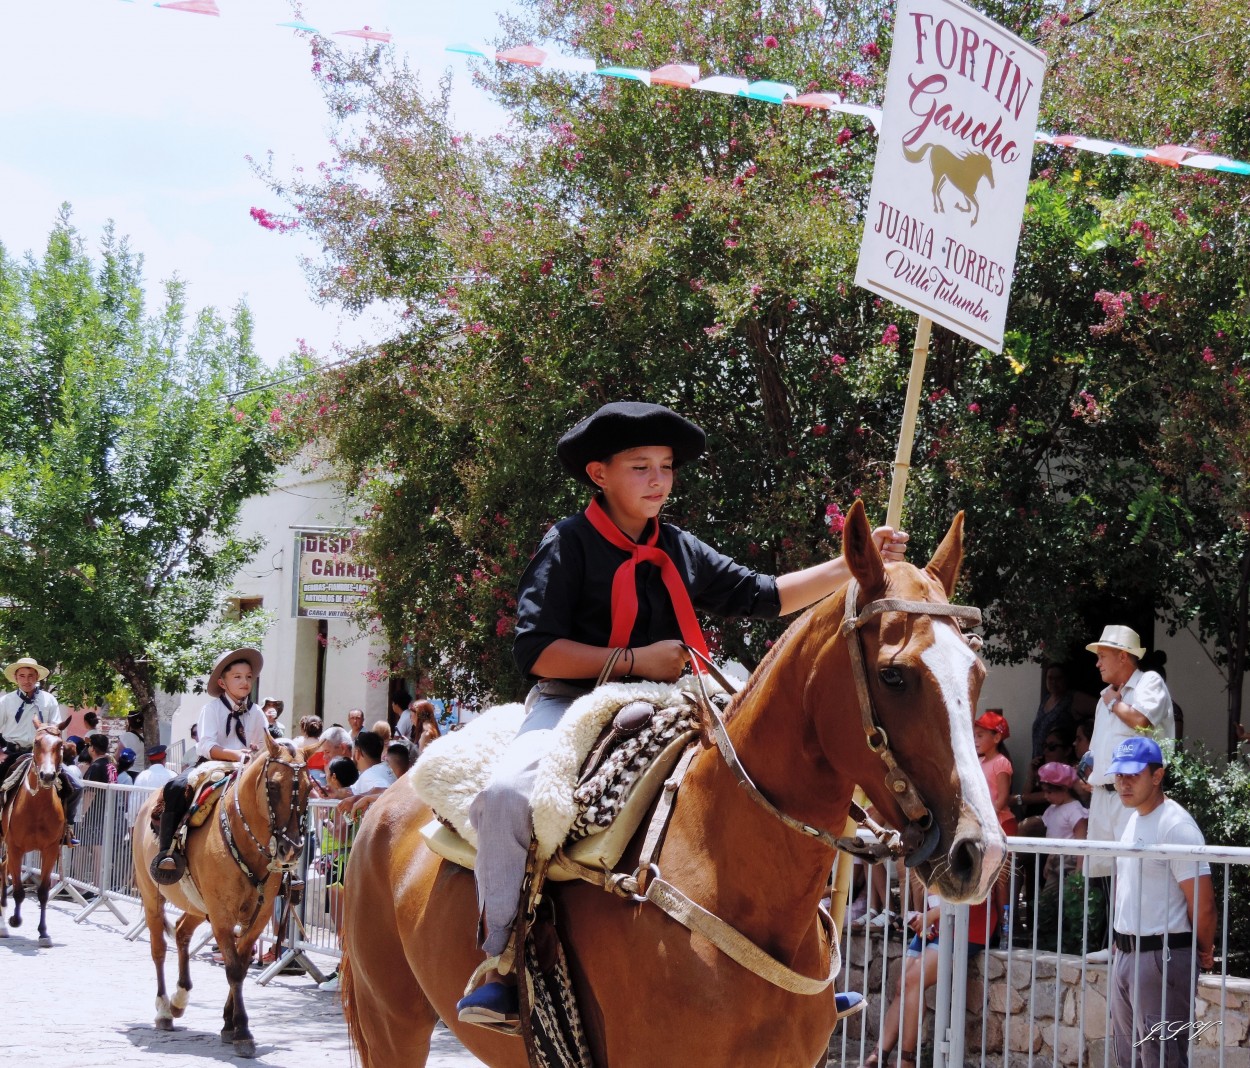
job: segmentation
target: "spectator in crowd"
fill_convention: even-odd
[[[1012,798],[1010,792],[1013,770],[1005,744],[1010,735],[1009,725],[999,710],[991,709],[982,714],[974,723],[974,741],[982,769],[986,779],[997,815],[1005,833],[1011,835],[1016,833],[1016,819],[1011,809]]]
[[[1046,668],[1045,681],[1046,693],[1039,706],[1032,725],[1031,742],[1032,746],[1031,759],[1041,762],[1047,758],[1043,750],[1046,736],[1057,729],[1070,737],[1074,727],[1072,709],[1073,695],[1069,688],[1066,672],[1062,665],[1052,663]]]
[[[100,783],[113,783],[117,781],[117,766],[109,754],[110,742],[108,736],[99,732],[93,732],[87,736],[90,758],[90,765],[84,777],[85,781]]]
[[[137,755],[133,749],[124,746],[118,751],[116,759],[116,782],[123,785],[134,785],[134,776],[131,770],[135,763]]]
[[[83,714],[83,719],[86,729],[88,735],[99,731],[99,717],[97,713],[93,711],[88,711]]]
[[[321,718],[315,715],[311,715],[300,718],[300,734],[294,741],[297,753],[305,760],[310,762],[321,746],[321,739],[323,727]],[[324,771],[324,756],[319,765]]]
[[[411,768],[411,751],[407,743],[401,740],[390,742],[386,750],[386,760],[396,780],[401,777]]]
[[[1089,806],[1092,789],[1087,781],[1093,759],[1090,753],[1090,744],[1093,734],[1093,720],[1089,718],[1078,720],[1074,734],[1073,749],[1076,758],[1077,782],[1074,787],[1078,797],[1087,808]]]
[[[340,794],[339,812],[345,814],[359,814],[388,787],[395,781],[394,773],[384,759],[383,740],[373,731],[363,731],[356,737],[355,760],[360,776],[347,794]]]
[[[365,718],[363,710],[358,708],[354,708],[348,711],[347,716],[348,723],[347,729],[351,737],[354,738],[364,730],[364,722]]]
[[[350,815],[336,812],[322,821],[322,832],[317,866],[324,876],[326,888],[325,907],[331,918],[340,943],[342,938],[343,898],[344,878],[355,826]],[[359,772],[355,763],[347,757],[335,757],[327,767],[327,782],[330,790],[348,795],[358,780]],[[339,979],[337,970],[318,985],[319,989],[330,992],[339,992]]]
[[[392,731],[388,722],[384,720],[377,720],[369,729],[383,739],[384,744],[388,744],[392,739]]]
[[[339,757],[351,758],[353,751],[352,739],[345,728],[335,725],[325,729],[322,733],[319,748],[308,760],[308,765],[317,786],[316,796],[329,796],[327,770],[330,762]]]
[[[394,731],[398,732],[398,725],[404,714],[411,699],[407,689],[400,687],[393,690],[389,699],[388,722]]]
[[[1046,736],[1042,748],[1043,756],[1030,761],[1030,780],[1026,790],[1012,800],[1018,809],[1023,805],[1024,813],[1030,818],[1039,817],[1051,800],[1045,793],[1045,785],[1039,776],[1041,765],[1048,763],[1062,763],[1074,765],[1076,760],[1072,735],[1063,728],[1058,728]],[[1021,834],[1027,833],[1021,830]]]
[[[925,991],[935,983],[938,974],[937,925],[940,918],[941,897],[935,893],[921,896],[925,908],[908,914],[907,925],[914,935],[907,947],[904,966],[896,983],[894,996],[886,1011],[877,1047],[860,1068],[883,1068],[892,1061],[890,1055],[897,1048],[898,1061],[902,1066],[915,1065],[919,1032],[925,1009]],[[968,936],[968,958],[970,963],[983,951],[993,934],[986,902],[971,906]]]
[[[166,746],[159,745],[149,748],[144,752],[149,766],[135,777],[134,785],[150,792],[162,788],[164,784],[176,777],[166,764],[168,752]],[[132,795],[128,812],[129,822],[133,824],[142,805],[150,794],[137,792]]]
[[[1105,685],[1095,711],[1093,735],[1091,739],[1092,769],[1087,779],[1092,789],[1089,808],[1088,837],[1096,841],[1118,841],[1128,821],[1129,811],[1116,796],[1113,776],[1108,769],[1117,747],[1124,740],[1141,736],[1140,731],[1156,731],[1169,740],[1175,737],[1171,698],[1165,682],[1156,672],[1141,672],[1139,664],[1145,650],[1137,633],[1127,626],[1108,625],[1097,641],[1088,645],[1087,650],[1096,654],[1099,673]],[[1114,866],[1110,858],[1090,857],[1086,868],[1088,876],[1106,880],[1102,888],[1110,903],[1109,879]],[[1102,963],[1110,959],[1109,949],[1100,949],[1089,956],[1090,961]]]
[[[1087,832],[1088,810],[1080,801],[1074,789],[1077,779],[1075,768],[1068,763],[1054,762],[1042,765],[1037,774],[1049,803],[1041,817],[1032,817],[1020,823],[1019,833],[1024,836],[1063,840],[1085,840]],[[1051,855],[1047,860],[1043,873],[1043,882],[1048,885],[1058,880],[1059,874],[1058,855]],[[1066,861],[1066,870],[1080,870],[1080,859]]]
[[[78,820],[78,809],[83,790],[83,771],[78,763],[79,745],[85,746],[84,740],[77,736],[72,736],[63,743],[62,760],[63,773],[73,792],[71,802],[65,806],[66,827],[65,844],[72,846],[81,844],[74,830]]]
[[[1115,860],[1117,876],[1112,938],[1115,950],[1109,983],[1111,1027],[1116,1063],[1121,1068],[1134,1063],[1150,1068],[1166,1064],[1187,1068],[1189,1031],[1185,1027],[1160,1028],[1159,1023],[1185,1024],[1195,1015],[1195,999],[1191,981],[1195,953],[1198,967],[1208,970],[1214,966],[1215,902],[1208,863],[1189,859],[1147,860],[1122,855]],[[1162,752],[1155,740],[1137,735],[1121,741],[1104,771],[1114,777],[1117,796],[1130,814],[1118,842],[1137,849],[1166,845],[1203,846],[1204,837],[1190,814],[1163,791],[1166,769]]]
[[[190,743],[185,747],[184,754],[184,768],[188,768],[193,766],[198,763],[200,759],[199,748],[199,740],[198,723],[193,723],[190,728]]]
[[[280,721],[284,708],[284,704],[282,700],[270,697],[265,700],[262,705],[262,711],[266,717],[267,729],[270,736],[276,739],[284,737],[284,729]]]

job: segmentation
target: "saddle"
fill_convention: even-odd
[[[552,733],[549,751],[541,761],[535,783],[533,814],[537,862],[546,866],[545,879],[560,881],[584,878],[587,867],[601,873],[613,870],[684,752],[699,737],[701,721],[689,679],[673,684],[645,682],[607,684],[576,700]],[[476,837],[468,818],[468,806],[489,780],[494,763],[518,728],[524,710],[516,704],[489,711],[468,726],[431,744],[410,778],[418,794],[437,815],[420,831],[427,845],[440,856],[471,871],[476,864]],[[726,704],[730,696],[718,687],[714,699]],[[454,792],[442,787],[455,782]]]
[[[166,873],[158,867],[159,855],[153,858],[150,870],[152,876],[157,883],[168,886],[182,882],[185,890],[191,884],[192,890],[188,895],[197,906],[202,902],[188,875],[186,856],[187,837],[190,830],[202,826],[212,814],[226,787],[238,774],[238,766],[232,762],[206,761],[187,772],[187,794],[190,804],[174,832],[171,844],[171,853],[175,862],[175,870]],[[162,791],[150,812],[150,825],[153,835],[159,839],[161,822],[165,809],[165,798]]]

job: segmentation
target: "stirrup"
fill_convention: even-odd
[[[149,872],[154,881],[160,885],[169,886],[178,883],[185,876],[187,865],[185,855],[172,849],[163,853],[159,852],[153,858],[149,867]],[[172,867],[164,866],[166,861],[172,861]]]
[[[458,1018],[461,1004],[483,985],[486,975],[495,970],[502,975],[512,970],[513,962],[505,949],[505,954],[497,955],[486,959],[477,967],[468,980],[462,997],[457,1004]],[[485,1020],[461,1020],[467,1023],[513,1037],[521,1035],[519,1016],[515,1022],[496,1022]]]

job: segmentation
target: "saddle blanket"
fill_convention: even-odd
[[[653,721],[659,748],[693,729],[699,718],[690,698],[698,691],[698,681],[686,676],[673,684],[652,682],[608,683],[573,702],[548,738],[549,747],[538,768],[532,799],[533,824],[540,858],[549,859],[568,838],[576,823],[580,836],[605,830],[606,820],[595,810],[604,795],[578,790],[580,772],[605,727],[623,706],[642,700],[660,710]],[[477,836],[469,820],[469,808],[479,792],[489,783],[494,768],[524,720],[524,706],[518,703],[493,707],[463,728],[431,742],[410,776],[417,795],[476,850]],[[627,790],[639,771],[619,771],[601,777],[620,790]],[[724,691],[708,678],[708,696],[723,695]]]

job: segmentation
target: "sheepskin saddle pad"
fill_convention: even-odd
[[[539,858],[550,859],[562,844],[573,861],[599,869],[615,864],[686,746],[697,736],[700,724],[694,696],[698,681],[688,677],[671,684],[649,682],[609,683],[574,701],[549,736],[549,746],[538,767],[532,799],[532,817]],[[461,730],[439,738],[426,749],[410,777],[417,793],[438,817],[422,830],[426,841],[435,852],[466,867],[474,867],[478,837],[468,818],[472,801],[489,781],[495,765],[522,724],[525,707],[516,703],[492,708]],[[730,696],[709,680],[708,695],[723,706]],[[574,878],[576,873],[559,869],[558,858],[548,878]]]

